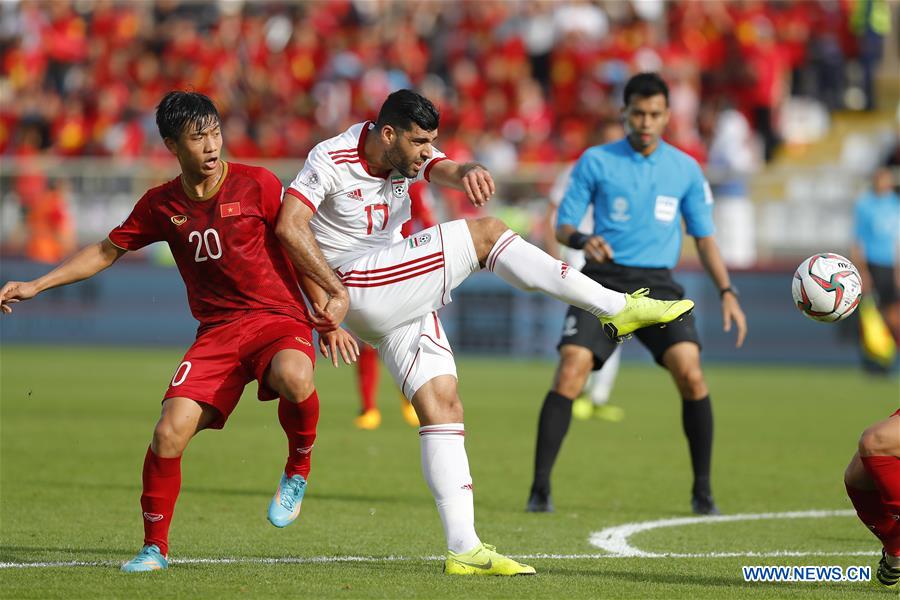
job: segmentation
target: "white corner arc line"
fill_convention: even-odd
[[[617,557],[672,558],[766,556],[822,556],[857,555],[851,552],[803,552],[781,551],[766,553],[734,553],[724,552],[695,554],[673,553],[657,553],[640,550],[629,543],[629,538],[636,533],[662,528],[699,524],[710,524],[758,520],[822,518],[856,516],[854,510],[810,510],[773,513],[752,513],[718,516],[706,516],[674,518],[622,524],[589,534],[589,543]]]
[[[579,560],[633,558],[684,558],[797,557],[859,556],[877,556],[877,551],[795,551],[789,550],[695,553],[661,553],[645,552],[628,544],[629,537],[639,532],[665,527],[756,520],[843,517],[854,516],[855,512],[851,510],[812,510],[776,513],[741,514],[711,517],[690,517],[631,523],[608,528],[591,534],[589,540],[591,544],[605,551],[604,553],[579,553],[575,554],[537,553],[509,555],[517,559]],[[212,565],[245,564],[272,565],[295,564],[374,563],[399,562],[431,562],[443,560],[445,556],[404,556],[400,555],[370,556],[337,556],[283,557],[257,557],[183,558],[170,560],[170,564],[208,564]],[[0,569],[95,567],[107,568],[120,566],[123,561],[99,560],[92,561],[0,562]]]

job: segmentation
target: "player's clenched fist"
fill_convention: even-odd
[[[27,300],[35,296],[37,292],[29,282],[21,282],[13,281],[5,284],[0,291],[0,311],[5,314],[9,314],[13,311],[11,305],[22,300]]]

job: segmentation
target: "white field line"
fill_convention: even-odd
[[[875,556],[876,551],[800,551],[780,550],[757,552],[659,553],[644,552],[628,544],[627,538],[638,532],[667,527],[751,520],[839,517],[856,515],[852,510],[836,511],[800,511],[781,513],[742,514],[713,517],[698,517],[678,518],[627,524],[610,528],[591,534],[589,542],[608,553],[561,554],[539,553],[510,556],[521,560],[540,559],[562,560],[609,559],[638,557],[645,558],[745,558]],[[298,557],[187,558],[173,559],[170,563],[174,565],[207,564],[217,565],[238,564],[313,564],[402,562],[443,560],[443,556],[409,556],[389,555],[385,556],[332,556]],[[15,562],[0,562],[0,569],[29,568],[104,567],[118,567],[122,561],[99,561]]]
[[[400,556],[319,556],[315,557],[242,558],[191,558],[173,559],[169,564],[176,565],[207,564],[218,565],[243,564],[257,564],[261,565],[355,563],[384,563],[389,562],[438,561],[443,560],[443,556],[404,557]],[[750,557],[761,558],[784,557],[811,557],[878,556],[878,552],[868,551],[819,552],[815,551],[772,551],[770,552],[752,552],[678,553],[652,554],[642,558],[737,558]],[[0,562],[0,569],[95,567],[118,567],[125,561],[60,561],[56,562]],[[555,560],[616,559],[631,557],[619,555],[601,554],[560,554],[538,553],[523,555],[509,555],[513,558],[524,560],[542,559]]]
[[[592,533],[588,539],[591,544],[615,556],[628,557],[662,558],[667,557],[722,557],[763,556],[763,554],[731,553],[681,554],[675,553],[656,553],[640,550],[629,543],[628,538],[637,533],[656,529],[701,524],[712,524],[743,521],[783,519],[796,519],[842,517],[856,516],[853,510],[810,510],[775,513],[754,513],[718,516],[674,518],[624,524]],[[821,556],[830,554],[799,553],[801,554],[779,554],[776,556]]]

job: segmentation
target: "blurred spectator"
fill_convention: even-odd
[[[711,188],[715,202],[714,213],[722,257],[728,267],[751,267],[756,261],[756,233],[754,207],[748,192],[748,178],[760,167],[762,156],[747,120],[740,112],[732,108],[727,108],[716,115],[707,167],[709,179],[714,182]]]
[[[25,254],[30,260],[50,264],[58,263],[76,248],[75,232],[68,208],[68,184],[62,179],[51,179],[47,188],[36,197],[26,208],[26,220],[27,236],[25,246]]]
[[[234,157],[295,157],[352,122],[373,117],[382,96],[399,87],[429,87],[442,113],[442,137],[456,131],[454,144],[479,143],[466,149],[485,156],[500,168],[572,160],[574,123],[591,132],[612,116],[621,85],[633,72],[658,69],[673,83],[671,141],[703,162],[707,152],[697,124],[703,105],[727,96],[765,139],[766,157],[770,158],[779,138],[773,124],[789,90],[789,74],[797,74],[795,89],[823,100],[832,109],[843,107],[843,58],[854,50],[850,11],[864,69],[867,100],[871,101],[871,74],[882,52],[881,38],[887,30],[885,0],[669,1],[532,0],[517,2],[501,0],[455,3],[390,0],[334,0],[297,3],[206,1],[135,2],[54,0],[3,4],[0,14],[0,60],[4,68],[0,90],[12,97],[0,107],[0,153],[17,155],[23,129],[38,127],[42,153],[66,155],[159,156],[152,123],[156,99],[171,88],[192,88],[216,96],[226,127],[226,143]]]
[[[857,38],[859,46],[859,58],[863,76],[863,92],[865,96],[865,110],[871,110],[875,109],[876,97],[874,86],[874,76],[876,67],[880,63],[883,52],[883,39],[891,30],[891,15],[887,0],[856,0],[851,18],[851,23],[854,34]]]

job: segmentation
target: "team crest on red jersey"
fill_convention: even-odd
[[[188,217],[184,215],[175,215],[170,218],[170,219],[173,224],[177,226],[179,226],[185,223],[188,219]]]
[[[398,198],[402,198],[406,191],[406,178],[401,176],[395,176],[391,178],[391,183],[393,195]]]
[[[232,202],[220,205],[220,214],[222,218],[237,216],[241,215],[241,207],[240,202]]]

